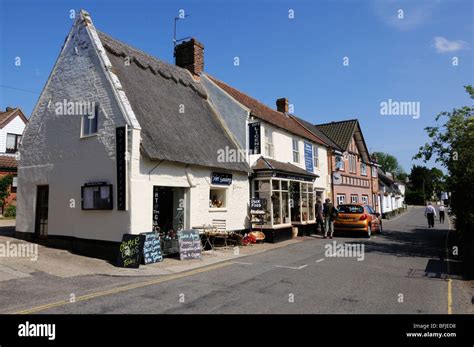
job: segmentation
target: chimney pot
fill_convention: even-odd
[[[204,45],[198,41],[194,38],[192,38],[188,41],[183,42],[176,46],[175,53],[176,65],[183,68],[187,69],[195,76],[199,76],[203,70],[204,66]]]
[[[287,98],[280,98],[276,100],[277,111],[287,114],[289,109],[289,103]]]

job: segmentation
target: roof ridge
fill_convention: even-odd
[[[334,124],[350,122],[358,122],[360,121],[356,118],[352,119],[337,121],[333,121],[325,123],[315,124],[313,125],[317,126],[321,126]]]
[[[220,83],[221,83],[232,89],[241,94],[243,94],[249,98],[263,106],[272,112],[274,112],[282,116],[286,116],[284,113],[274,109],[257,99],[241,91],[218,79],[213,76],[212,76],[207,73],[206,74],[209,78],[215,82]]]
[[[286,114],[277,110],[275,110],[257,99],[249,95],[206,73],[207,77],[219,87],[229,94],[235,93],[237,96],[229,95],[238,102],[251,110],[251,111],[256,117],[261,118],[265,121],[278,127],[284,129],[290,133],[323,145],[327,145],[325,142],[294,119],[295,116],[291,114]],[[245,101],[238,100],[238,95],[244,99],[248,99],[250,104],[255,104],[255,107],[246,104]],[[281,120],[283,122],[290,122],[289,127],[286,127],[282,124],[278,122]],[[273,115],[280,118],[280,120],[264,119],[267,118],[271,118]],[[261,109],[262,114],[258,114],[258,107],[263,107],[262,111]],[[264,115],[265,110],[271,113],[268,115]],[[294,129],[291,129],[291,125],[293,125]],[[256,106],[257,110],[255,110]]]

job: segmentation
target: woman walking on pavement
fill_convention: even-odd
[[[436,211],[434,207],[432,206],[431,202],[428,202],[428,204],[426,208],[425,209],[425,217],[427,217],[428,223],[429,228],[434,228],[434,219],[436,216]]]

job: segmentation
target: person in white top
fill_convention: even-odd
[[[443,223],[444,225],[445,215],[445,209],[444,205],[440,205],[438,209],[439,213],[439,219],[440,223]]]
[[[432,206],[431,202],[428,202],[428,204],[426,208],[424,213],[427,218],[428,222],[429,228],[433,227],[434,229],[434,219],[436,216],[436,211],[434,207]]]

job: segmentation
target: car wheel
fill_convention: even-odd
[[[369,238],[371,237],[371,226],[372,225],[368,224],[367,229],[367,236],[366,234],[367,238]]]

